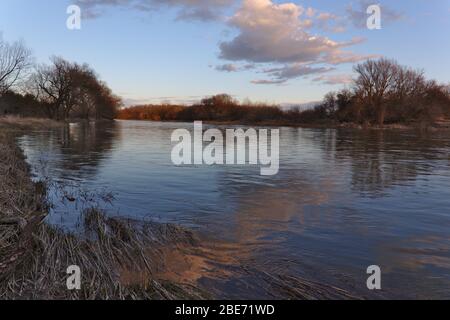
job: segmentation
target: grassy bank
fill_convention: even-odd
[[[29,130],[43,130],[48,129],[54,127],[60,127],[64,125],[62,122],[58,122],[50,119],[42,118],[21,117],[13,116],[7,116],[3,117],[0,117],[0,129],[3,134],[10,133],[8,134],[14,133],[18,133]]]

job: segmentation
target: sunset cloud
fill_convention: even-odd
[[[345,42],[335,41],[325,36],[313,34],[309,31],[313,19],[319,22],[335,18],[330,14],[317,14],[315,10],[311,8],[306,9],[299,5],[292,3],[275,4],[270,0],[244,0],[241,7],[228,21],[229,25],[239,32],[232,40],[221,42],[220,47],[220,59],[232,61],[244,61],[261,65],[268,64],[281,64],[281,67],[272,72],[266,72],[272,79],[258,80],[252,82],[260,84],[281,83],[291,79],[319,72],[327,72],[333,69],[322,65],[355,62],[368,58],[343,50],[346,48],[362,42],[361,37]],[[319,64],[322,66],[312,66]]]
[[[117,7],[144,12],[149,12],[162,8],[173,8],[177,13],[177,20],[206,21],[224,21],[229,28],[235,32],[233,38],[219,42],[219,58],[225,62],[212,68],[221,72],[238,72],[253,69],[266,75],[267,79],[256,80],[251,83],[260,84],[278,84],[317,73],[324,73],[334,70],[336,65],[347,63],[353,63],[378,56],[372,55],[362,55],[351,52],[348,48],[364,42],[364,38],[354,38],[347,41],[337,41],[324,34],[343,32],[354,22],[362,17],[366,18],[366,12],[361,9],[366,3],[360,0],[357,7],[350,5],[339,14],[322,11],[311,7],[304,7],[293,2],[276,3],[271,0],[77,0],[77,4],[81,6],[85,15],[94,18],[102,14],[110,7]],[[397,18],[395,12],[385,8],[383,12],[388,20]],[[239,4],[234,13],[226,18],[225,12],[232,4]]]

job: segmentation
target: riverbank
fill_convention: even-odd
[[[7,131],[11,133],[29,130],[41,130],[48,129],[54,127],[63,127],[64,123],[45,118],[35,118],[25,117],[27,118],[12,116],[6,116],[4,117],[0,117],[0,129],[4,133]]]

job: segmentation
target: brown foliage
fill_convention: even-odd
[[[256,104],[249,102],[241,104],[234,100],[231,96],[225,94],[221,94],[203,99],[200,103],[191,106],[169,105],[148,105],[132,107],[120,110],[118,117],[119,119],[130,120],[175,121],[194,121],[198,120],[209,121],[240,121],[257,122],[281,119],[284,113],[277,107],[264,104]]]

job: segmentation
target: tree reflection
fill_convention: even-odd
[[[385,131],[381,130],[355,131],[337,130],[336,147],[326,151],[335,152],[337,162],[349,162],[351,169],[351,183],[352,191],[360,193],[370,197],[378,197],[385,194],[386,189],[399,185],[413,184],[419,175],[429,175],[436,166],[436,161],[443,160],[442,150],[448,150],[449,142],[441,133],[436,133],[397,131]]]
[[[101,161],[108,157],[113,148],[115,142],[119,133],[118,126],[116,122],[81,122],[65,126],[59,133],[60,150],[64,160],[61,164],[62,173],[69,169],[72,173],[77,171],[81,174],[85,172],[93,173],[99,165]]]

